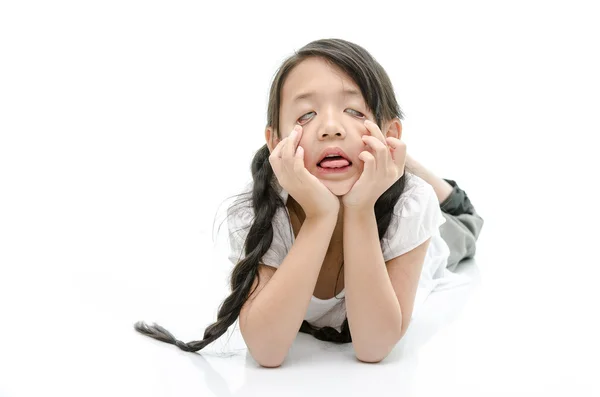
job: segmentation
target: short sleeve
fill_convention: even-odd
[[[273,223],[273,240],[269,249],[262,257],[262,263],[266,265],[278,268],[281,264],[289,252],[293,243],[291,235],[292,235],[291,224],[285,214],[283,209],[280,208],[275,217]]]
[[[239,261],[245,257],[244,245],[254,218],[253,212],[251,208],[244,208],[228,214],[229,244],[230,248],[228,258],[232,264],[236,265]],[[282,220],[286,216],[281,212],[285,210],[279,208],[275,216],[273,222],[273,239],[268,250],[263,256],[261,261],[263,264],[277,268],[283,261],[290,249],[292,244],[289,228],[291,227],[289,223]]]
[[[412,179],[416,179],[416,183],[408,188],[401,196],[395,206],[393,217],[381,243],[384,260],[387,261],[412,250],[434,235],[439,233],[439,227],[446,221],[441,211],[438,199],[433,187],[421,179],[413,175]]]
[[[227,220],[229,236],[229,251],[228,258],[232,264],[236,265],[244,256],[244,244],[249,231],[249,229],[253,221],[253,214],[250,208],[243,208],[232,213],[228,213]]]

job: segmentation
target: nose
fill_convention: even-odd
[[[322,119],[323,121],[322,125],[319,128],[318,134],[319,140],[329,139],[333,137],[341,138],[345,138],[346,134],[345,130],[340,120],[340,115],[335,114],[334,110],[329,110]]]

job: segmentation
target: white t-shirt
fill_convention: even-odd
[[[382,240],[381,247],[384,260],[388,261],[417,247],[429,238],[431,239],[425,259],[416,295],[413,317],[427,297],[441,280],[450,273],[446,268],[449,251],[447,244],[440,236],[439,227],[446,221],[440,209],[439,202],[433,187],[417,176],[406,172],[405,188],[394,208],[394,214],[387,231]],[[337,296],[327,300],[312,297],[304,319],[316,327],[331,326],[339,331],[346,316],[345,288]],[[286,206],[278,209],[273,220],[274,236],[270,248],[261,259],[263,264],[277,268],[283,261],[295,240],[294,233],[288,218],[289,214]],[[243,256],[243,244],[254,217],[253,210],[248,206],[228,217],[230,250],[228,258],[235,265]],[[281,188],[280,195],[284,202],[287,203],[288,193]],[[253,188],[251,183],[246,189]]]

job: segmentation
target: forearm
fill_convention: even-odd
[[[302,225],[294,244],[278,269],[254,300],[246,318],[244,338],[253,357],[261,357],[261,361],[271,363],[275,366],[279,365],[284,359],[300,328],[312,296],[318,277],[336,223],[337,217],[332,218],[306,219]]]
[[[432,186],[438,198],[438,202],[441,203],[447,199],[452,192],[453,188],[450,184],[447,183],[444,179],[439,177],[432,172],[414,159],[407,155],[406,163],[406,167],[412,174],[416,175]]]
[[[390,280],[379,242],[376,219],[373,209],[367,212],[345,209],[344,216],[344,273],[346,292],[345,297],[347,314],[356,356],[363,361],[379,361],[385,357],[399,340],[402,326],[402,315],[400,305]]]

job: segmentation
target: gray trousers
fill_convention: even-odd
[[[454,188],[449,197],[439,204],[446,221],[440,228],[440,234],[450,248],[450,254],[448,260],[447,268],[452,271],[456,268],[459,262],[465,259],[474,257],[476,250],[476,242],[483,226],[484,221],[482,217],[477,214],[465,191],[459,188],[455,181],[443,178]]]

